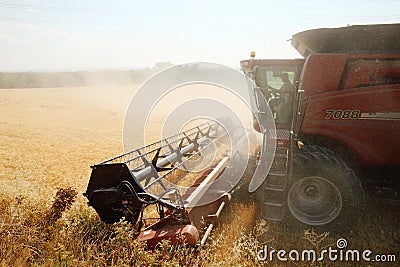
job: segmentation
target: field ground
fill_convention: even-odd
[[[337,238],[345,238],[352,249],[370,249],[376,254],[394,254],[398,263],[400,259],[400,237],[399,232],[400,218],[397,206],[384,206],[369,199],[364,216],[352,232],[344,234],[309,233],[285,228],[274,223],[266,223],[256,217],[256,209],[251,200],[241,201],[237,200],[228,207],[221,226],[209,241],[206,249],[201,252],[201,261],[190,261],[194,256],[185,252],[171,253],[171,249],[165,249],[163,254],[147,254],[141,250],[141,245],[132,239],[126,225],[119,225],[115,230],[100,223],[94,211],[88,207],[82,194],[85,190],[90,176],[90,165],[122,153],[122,128],[124,112],[136,88],[127,86],[123,87],[104,87],[29,89],[0,89],[0,249],[0,266],[46,265],[51,266],[136,265],[140,263],[156,262],[155,266],[172,264],[215,266],[252,266],[262,264],[269,266],[280,266],[279,261],[259,263],[255,258],[256,252],[266,244],[272,249],[315,249],[320,250],[331,245],[335,247]],[[31,217],[47,218],[58,187],[70,187],[77,189],[77,197],[70,210],[56,223],[28,221]],[[311,262],[287,262],[284,266],[310,266]],[[318,266],[338,266],[338,262],[325,261]],[[113,230],[122,233],[120,239],[112,235]],[[354,265],[368,266],[364,261]],[[344,261],[342,266],[353,266]],[[371,267],[377,262],[370,262]]]

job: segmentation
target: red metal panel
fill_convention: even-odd
[[[195,245],[199,240],[199,234],[196,227],[192,225],[168,225],[163,227],[156,230],[151,230],[142,231],[139,236],[139,240],[146,241],[149,248],[154,248],[160,241],[165,240],[169,240],[173,244],[190,244]]]
[[[330,92],[325,94],[309,97],[306,102],[307,107],[305,111],[302,128],[302,132],[306,134],[319,135],[327,137],[342,143],[356,153],[366,165],[400,165],[400,159],[397,154],[400,150],[400,144],[399,140],[400,132],[400,118],[398,118],[400,111],[400,85],[386,85],[384,86],[374,86]],[[352,111],[358,118],[347,118],[343,115],[335,117],[333,112],[329,118],[327,111],[331,110],[339,114],[341,113],[336,111]]]
[[[305,97],[319,94],[337,90],[342,76],[343,69],[345,65],[348,55],[346,54],[313,54],[308,57],[303,68],[303,71],[300,77],[300,89],[303,89],[305,92]]]

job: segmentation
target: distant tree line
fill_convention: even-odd
[[[55,72],[0,72],[0,88],[31,88],[66,87],[91,86],[111,85],[120,84],[129,84],[142,82],[153,74],[172,65],[168,62],[158,62],[152,68],[148,68],[133,70],[111,70],[89,71],[77,71]]]

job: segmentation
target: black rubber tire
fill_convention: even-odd
[[[292,172],[292,178],[288,181],[287,190],[287,207],[285,216],[285,220],[291,227],[311,228],[336,232],[350,230],[356,223],[363,213],[365,203],[364,192],[360,181],[353,171],[346,164],[341,158],[332,151],[323,147],[314,145],[312,146],[306,146],[302,149],[296,149],[294,152]]]

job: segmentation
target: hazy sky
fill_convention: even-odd
[[[150,67],[156,62],[167,61],[177,64],[198,61],[214,62],[238,68],[240,60],[248,58],[250,50],[255,50],[260,58],[287,58],[300,57],[288,40],[297,32],[313,28],[345,26],[351,24],[400,23],[400,0],[392,1],[352,0],[312,1],[277,0],[269,1],[254,0],[228,1],[209,0],[195,1],[150,1],[115,0],[111,1],[77,0],[20,0],[12,1],[0,0],[0,70],[69,70]]]

